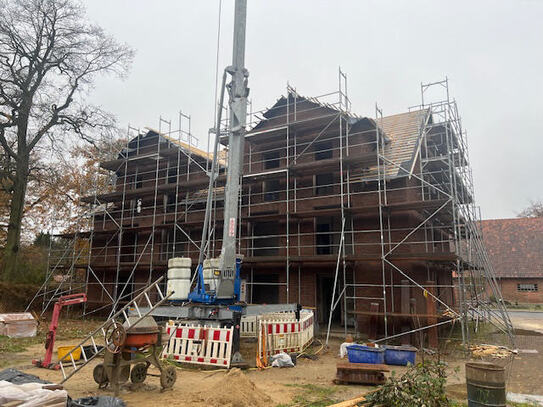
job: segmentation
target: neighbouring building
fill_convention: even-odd
[[[543,303],[543,217],[535,217],[531,218],[491,219],[482,221],[482,225],[484,242],[498,282],[504,300],[521,303]]]

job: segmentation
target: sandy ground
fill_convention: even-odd
[[[269,405],[286,404],[291,402],[294,396],[303,390],[302,385],[309,384],[331,388],[336,391],[331,397],[339,401],[353,397],[372,389],[368,386],[348,385],[336,385],[332,382],[335,376],[337,357],[341,340],[333,339],[329,351],[320,353],[318,360],[299,359],[296,367],[287,369],[269,368],[261,371],[254,369],[245,370],[244,374],[256,387],[249,392],[258,394],[261,406]],[[243,398],[246,394],[237,396],[232,388],[223,388],[227,370],[199,370],[191,368],[178,368],[177,373],[177,381],[172,391],[161,391],[159,377],[148,377],[142,385],[126,384],[121,390],[120,397],[130,406],[148,406],[152,403],[167,405],[202,406],[219,405],[245,406],[258,405],[254,402],[237,404],[227,404],[234,396]],[[72,398],[94,395],[113,395],[110,389],[98,389],[92,378],[93,361],[64,384]],[[27,363],[42,354],[43,345],[33,345],[24,352],[17,354],[11,365],[47,380],[58,382],[62,380],[61,372],[37,368]],[[453,371],[462,366],[462,362],[450,362],[449,377],[450,383],[463,383],[462,373],[458,374]],[[219,392],[226,394],[227,402],[219,404],[210,404],[210,396]],[[235,384],[244,385],[242,381],[231,380],[226,387],[239,387]],[[59,341],[57,346],[74,345],[73,341]],[[398,374],[406,370],[402,367],[392,368]],[[158,373],[157,369],[150,369],[148,373]],[[316,349],[321,347],[316,345]]]
[[[207,389],[211,392],[224,391],[230,391],[230,389],[222,389],[213,387],[225,377],[227,370],[200,370],[189,368],[178,368],[177,373],[177,381],[172,391],[161,391],[159,377],[148,377],[143,385],[136,386],[132,385],[123,386],[120,397],[130,406],[147,406],[151,403],[161,403],[165,405],[172,405],[183,400],[181,405],[196,406],[204,406],[208,394],[203,394],[202,389]],[[244,372],[248,379],[255,383],[256,387],[271,399],[273,405],[289,402],[298,391],[297,387],[292,385],[309,383],[318,385],[331,386],[335,373],[336,354],[339,348],[339,339],[333,345],[330,351],[323,354],[318,360],[300,359],[295,368],[287,369],[272,368],[261,371],[254,369],[249,369]],[[96,363],[92,362],[64,384],[72,399],[89,395],[112,394],[110,389],[99,390],[92,378],[92,369]],[[29,364],[31,359],[41,356],[43,347],[39,345],[33,345],[24,352],[16,354],[16,358],[11,361],[10,365],[50,381],[57,382],[62,380],[61,372],[37,368]],[[366,387],[360,386],[337,386],[341,389],[333,396],[339,399],[344,399],[361,393]],[[58,346],[70,345],[75,341],[59,341]],[[148,373],[158,373],[157,369],[150,369]]]
[[[261,371],[254,369],[245,370],[243,374],[229,374],[223,370],[202,370],[191,368],[177,368],[177,381],[172,391],[161,391],[159,378],[149,376],[142,385],[127,384],[122,387],[120,397],[130,406],[170,405],[197,406],[229,406],[236,407],[289,405],[294,397],[304,391],[303,386],[308,384],[326,387],[335,391],[330,397],[339,401],[353,397],[372,389],[372,387],[352,385],[336,385],[332,382],[335,376],[337,356],[341,340],[338,336],[331,341],[329,350],[321,352],[317,360],[299,359],[296,367],[288,369],[271,368]],[[511,315],[514,326],[523,329],[522,335],[517,336],[517,346],[521,349],[535,349],[538,353],[521,353],[513,359],[499,360],[498,363],[506,366],[509,378],[508,391],[530,394],[541,394],[541,384],[543,380],[543,335],[536,331],[543,332],[543,314],[523,313],[516,312]],[[29,346],[26,351],[2,356],[8,358],[8,365],[54,382],[60,382],[62,378],[61,372],[36,368],[30,364],[31,360],[42,356],[44,351],[42,344]],[[110,389],[98,389],[92,378],[93,362],[84,368],[64,384],[72,398],[94,395],[113,395]],[[448,382],[451,393],[461,399],[465,393],[464,360],[444,356],[448,364]],[[72,345],[76,344],[77,340],[57,341],[57,346]],[[244,343],[248,355],[254,354],[251,347],[256,345]],[[400,375],[406,369],[402,367],[391,368]],[[159,373],[154,369],[150,369],[148,373]],[[315,343],[315,350],[321,347]]]

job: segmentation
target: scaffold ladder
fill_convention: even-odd
[[[104,351],[107,347],[113,353],[118,353],[126,334],[123,324],[129,327],[133,327],[146,317],[155,309],[167,300],[174,293],[172,292],[167,295],[162,294],[159,284],[165,277],[160,277],[141,292],[118,311],[99,327],[68,352],[64,357],[59,360],[58,364],[64,378],[61,383],[66,381]],[[73,355],[80,350],[83,363],[77,363]],[[136,319],[129,320],[128,310],[131,310]],[[140,309],[141,301],[145,304],[146,309],[144,313]],[[92,355],[88,355],[84,347],[90,347]],[[102,341],[105,346],[99,347]]]

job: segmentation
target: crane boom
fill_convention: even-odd
[[[232,81],[228,84],[230,115],[230,122],[228,138],[228,162],[224,204],[224,220],[222,246],[219,263],[220,277],[216,295],[216,299],[223,299],[232,298],[234,294],[234,281],[236,277],[236,250],[240,186],[243,168],[244,142],[247,108],[247,99],[249,90],[247,86],[248,72],[245,67],[245,48],[247,0],[235,0],[235,10],[232,65],[225,69],[231,75]]]
[[[215,125],[215,141],[213,159],[211,167],[207,200],[197,272],[194,276],[197,280],[195,288],[187,296],[188,302],[179,307],[166,307],[154,311],[153,315],[171,318],[200,321],[203,325],[211,321],[234,327],[232,342],[232,364],[239,363],[243,364],[243,360],[239,351],[241,318],[251,306],[253,315],[272,312],[295,312],[298,320],[301,307],[297,304],[284,304],[249,306],[241,300],[241,279],[240,275],[241,261],[237,254],[239,205],[244,156],[244,142],[246,123],[248,88],[248,72],[245,67],[245,49],[247,0],[235,0],[235,9],[232,65],[228,66],[224,71],[217,115]],[[209,238],[211,231],[211,214],[214,186],[218,173],[217,153],[221,132],[221,116],[225,89],[228,90],[230,112],[228,134],[228,159],[226,171],[226,181],[224,199],[224,217],[222,247],[217,267],[216,259],[204,259],[206,250],[209,255]],[[231,82],[226,86],[227,74],[231,76]],[[207,274],[211,269],[212,275]]]

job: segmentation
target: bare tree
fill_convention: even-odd
[[[530,202],[529,206],[525,208],[525,209],[518,213],[517,217],[543,217],[543,201],[530,201]]]
[[[133,58],[133,50],[109,36],[99,27],[88,22],[85,18],[85,9],[75,0],[0,0],[0,144],[9,163],[10,171],[3,172],[4,185],[8,185],[10,204],[9,221],[3,263],[4,278],[15,274],[27,185],[31,171],[31,153],[48,138],[52,145],[66,143],[74,134],[83,139],[92,142],[91,135],[99,132],[102,126],[111,125],[111,117],[97,107],[86,103],[85,99],[98,75],[110,74],[122,77],[126,74]]]

